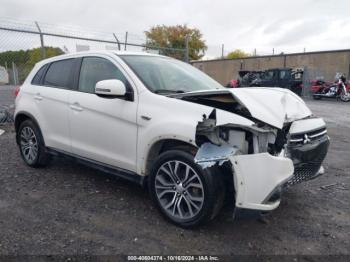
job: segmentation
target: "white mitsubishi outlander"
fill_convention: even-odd
[[[320,118],[316,118],[301,99],[289,90],[277,88],[246,88],[226,89],[208,76],[190,65],[171,58],[152,54],[111,52],[106,51],[64,55],[44,60],[36,65],[23,84],[17,96],[15,118],[16,137],[23,159],[29,166],[38,167],[46,164],[51,155],[65,155],[102,170],[148,186],[152,198],[166,218],[183,227],[194,226],[214,218],[222,206],[224,199],[230,197],[235,206],[235,215],[266,212],[277,208],[280,202],[280,192],[286,187],[298,182],[311,179],[323,173],[322,162],[326,156],[329,144],[325,122]]]

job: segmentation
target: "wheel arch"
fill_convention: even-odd
[[[38,122],[33,115],[27,112],[21,111],[17,113],[16,113],[14,121],[16,136],[16,141],[18,145],[18,138],[17,133],[20,126],[22,122],[26,121],[24,120],[29,120],[33,121],[36,126],[38,127],[40,132],[41,132],[40,125],[39,126]],[[45,141],[44,142],[45,144]]]
[[[198,148],[192,144],[187,141],[171,138],[164,138],[156,141],[150,146],[145,158],[144,164],[143,168],[145,176],[148,176],[152,166],[155,160],[158,156],[164,152],[175,149],[178,149],[183,150],[192,154],[193,156],[197,152]]]

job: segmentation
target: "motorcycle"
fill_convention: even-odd
[[[343,75],[336,78],[339,79],[334,83],[328,83],[321,80],[317,80],[311,81],[311,89],[313,93],[313,97],[315,100],[319,100],[323,98],[335,98],[339,99],[344,102],[349,102],[350,100],[350,86],[347,82],[345,77]]]

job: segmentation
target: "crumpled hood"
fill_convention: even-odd
[[[277,88],[244,88],[228,89],[239,102],[246,107],[253,117],[278,128],[282,128],[284,122],[290,122],[310,116],[312,113],[303,100],[293,92],[287,89]]]
[[[201,91],[172,95],[172,97],[184,98],[189,97],[206,97],[204,96],[219,94],[217,95],[231,94],[236,101],[247,109],[253,118],[257,119],[270,125],[282,129],[284,122],[290,122],[310,116],[312,113],[301,98],[291,91],[287,89],[262,87],[250,87],[248,88],[242,88],[224,89]]]

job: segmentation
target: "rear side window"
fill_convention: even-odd
[[[61,88],[68,89],[72,88],[71,75],[71,74],[73,70],[74,63],[74,59],[65,59],[67,60],[63,60],[51,63],[51,64],[45,76],[44,83],[44,85],[48,86],[57,87]]]
[[[41,84],[41,80],[43,75],[44,74],[47,67],[47,65],[45,65],[41,67],[32,80],[31,84],[32,83],[34,85],[39,85]]]
[[[79,91],[90,93],[95,93],[95,87],[96,83],[102,80],[115,79],[122,81],[127,86],[127,81],[125,77],[121,71],[111,62],[106,59],[97,57],[85,57],[82,62],[79,80]]]

